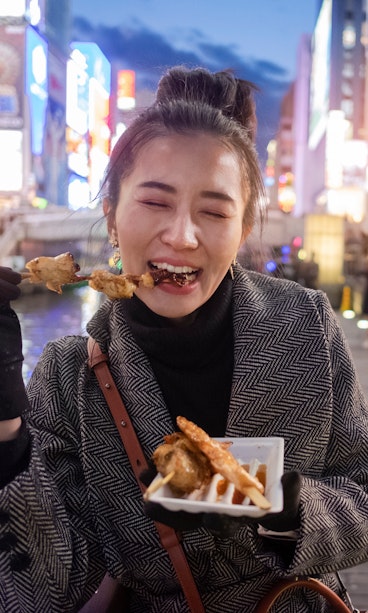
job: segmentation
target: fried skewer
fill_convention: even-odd
[[[156,481],[153,481],[144,493],[143,498],[147,501],[151,495],[163,486],[171,481],[171,480],[175,475],[175,471],[172,471],[168,473],[168,474],[161,478]]]
[[[164,442],[153,452],[152,459],[159,473],[165,478],[167,474],[172,472],[173,476],[170,483],[170,489],[177,495],[189,494],[194,490],[199,488],[204,484],[209,483],[212,476],[212,472],[210,463],[207,457],[182,432],[175,432],[164,437]]]
[[[228,483],[232,483],[236,490],[243,496],[248,498],[257,506],[263,510],[271,509],[271,504],[263,494],[263,486],[257,477],[252,476],[234,457],[227,449],[232,445],[231,441],[217,441],[208,436],[205,431],[183,417],[177,417],[177,424],[183,431],[164,436],[164,442],[154,452],[152,458],[161,477],[154,482],[154,490],[149,489],[146,493],[146,499],[161,486],[168,482],[174,495],[187,496],[208,486],[215,474],[220,474]]]
[[[22,279],[27,279],[33,284],[44,283],[49,290],[62,294],[62,285],[78,283],[82,281],[88,281],[91,288],[104,293],[111,299],[131,298],[137,288],[141,285],[145,287],[152,288],[162,282],[169,281],[181,286],[187,284],[187,277],[185,273],[174,273],[160,269],[149,271],[141,275],[125,274],[116,275],[106,270],[96,270],[88,275],[79,275],[75,274],[81,269],[75,261],[71,253],[67,252],[54,257],[40,256],[26,263],[26,267],[30,272],[21,273]]]
[[[271,506],[269,501],[263,496],[264,487],[257,477],[250,475],[240,463],[235,458],[230,451],[219,442],[213,439],[202,429],[192,422],[181,416],[177,416],[177,424],[181,430],[208,458],[214,473],[219,473],[228,481],[234,484],[235,488],[245,496],[249,497],[253,503],[263,510],[268,510]]]
[[[31,272],[27,273],[30,283],[45,283],[47,288],[60,294],[62,293],[62,285],[69,283],[76,283],[78,278],[76,274],[80,269],[79,265],[75,262],[71,253],[67,252],[53,258],[44,256],[33,259],[26,263],[26,268]]]
[[[217,441],[211,438],[205,431],[195,424],[184,417],[178,415],[177,424],[180,429],[209,459],[214,472],[219,473],[227,480],[233,482],[237,489],[243,493],[243,489],[253,486],[263,494],[264,489],[263,485],[256,477],[252,477],[239,463],[234,457],[231,452],[226,449]]]

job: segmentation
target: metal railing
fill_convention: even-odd
[[[0,227],[2,231],[0,235],[0,260],[14,252],[22,241],[51,242],[88,240],[91,235],[93,228],[103,217],[103,212],[99,209],[84,209],[76,212],[58,209],[30,212],[20,212],[11,217],[7,216],[0,217]],[[100,240],[107,237],[106,224],[100,223],[98,230],[98,236]]]

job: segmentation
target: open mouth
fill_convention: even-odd
[[[163,263],[158,263],[150,262],[149,265],[152,278],[153,277],[155,286],[156,285],[163,282],[171,282],[180,287],[182,287],[193,282],[197,277],[199,270],[183,266],[184,267],[178,267]]]

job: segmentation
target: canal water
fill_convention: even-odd
[[[103,301],[103,295],[88,287],[88,286],[64,290],[61,295],[47,290],[25,292],[20,298],[13,302],[12,306],[18,315],[22,329],[24,361],[23,368],[24,381],[28,381],[31,375],[45,344],[49,341],[67,335],[86,334],[86,325]]]

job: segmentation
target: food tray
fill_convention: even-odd
[[[192,500],[180,497],[175,497],[168,484],[162,486],[150,495],[150,500],[161,505],[172,512],[180,510],[192,513],[208,512],[220,513],[237,516],[261,517],[267,513],[276,513],[283,510],[283,494],[281,482],[281,477],[283,473],[284,449],[284,439],[280,437],[265,437],[249,438],[214,438],[218,441],[233,442],[229,449],[236,459],[242,463],[247,464],[256,459],[261,463],[266,465],[266,482],[264,494],[271,504],[271,508],[266,511],[251,504],[237,504],[218,502],[209,502],[205,500]],[[157,475],[153,483],[162,477]]]

